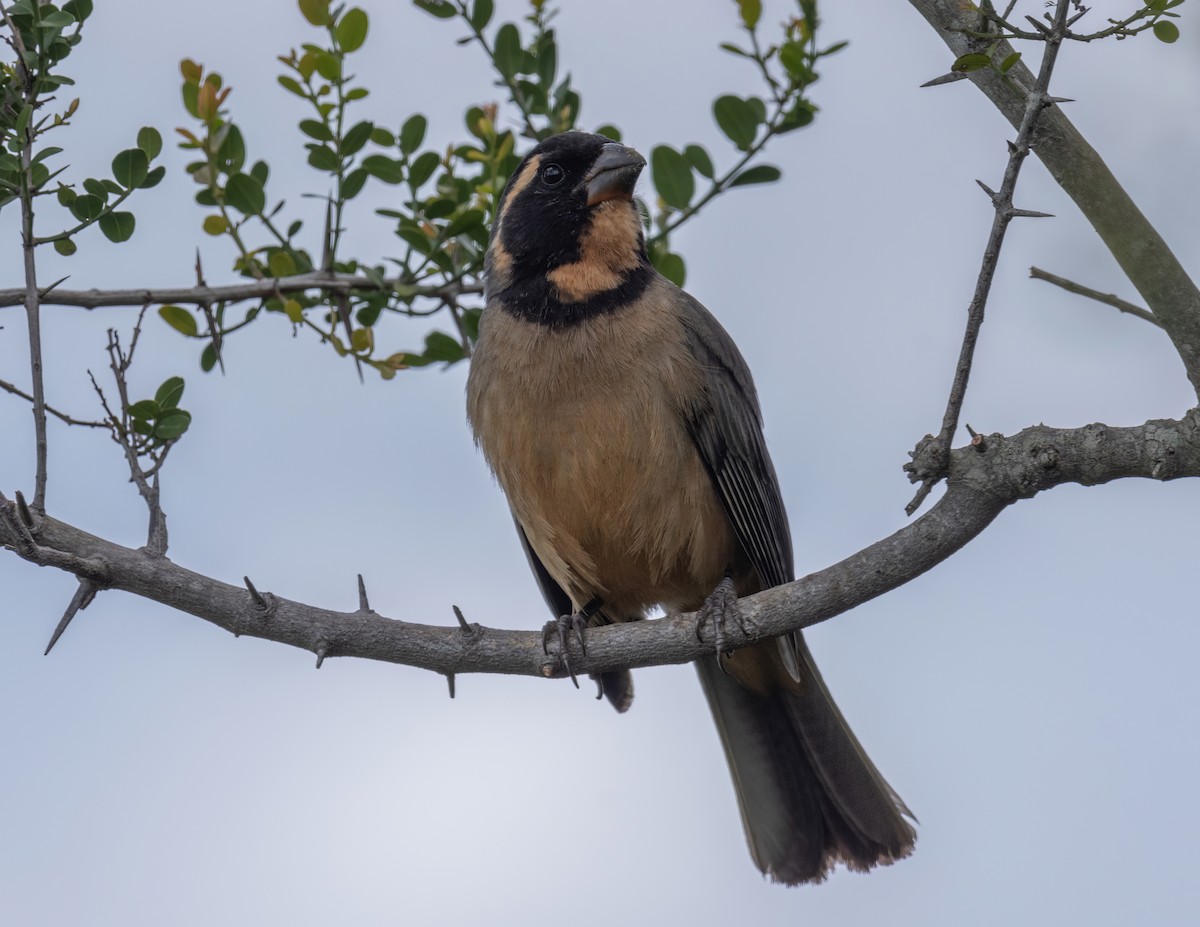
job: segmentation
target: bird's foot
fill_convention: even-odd
[[[575,687],[579,688],[578,680],[571,663],[569,649],[569,639],[572,632],[577,636],[581,652],[586,657],[585,633],[591,613],[587,608],[573,614],[561,616],[550,621],[544,626],[542,635],[543,653],[549,654],[549,640],[557,634],[560,658]]]
[[[732,619],[744,636],[748,635],[749,631],[737,602],[737,594],[732,578],[727,574],[705,600],[697,614],[698,618],[695,631],[697,640],[704,642],[701,632],[707,622],[711,622],[713,627],[713,643],[719,665],[733,651],[727,647],[726,632],[727,623]]]

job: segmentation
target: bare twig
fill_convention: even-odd
[[[1113,294],[1106,294],[1035,267],[1030,267],[1030,277],[1051,283],[1069,292],[1087,297],[1115,308],[1124,313],[1130,314],[1161,328],[1161,323],[1151,312],[1135,304],[1126,301]]]
[[[1016,139],[1009,147],[1009,157],[1000,191],[994,192],[980,182],[992,200],[994,208],[993,223],[984,252],[974,294],[968,309],[968,320],[941,429],[935,440],[937,449],[926,449],[934,455],[928,459],[935,464],[946,459],[956,433],[973,361],[973,355],[983,321],[988,297],[1009,223],[1018,215],[1030,215],[1029,211],[1014,209],[1013,195],[1022,165],[1030,150],[1030,142],[1042,111],[1049,105],[1047,92],[1058,52],[1063,40],[1070,0],[1058,0],[1053,28],[1048,30],[1039,74],[1033,89],[1027,96],[1024,115]],[[923,476],[921,486],[905,510],[910,516],[918,509],[943,473],[933,468]]]
[[[382,287],[364,276],[314,272],[278,278],[271,278],[218,287],[136,288],[113,290],[54,290],[44,301],[46,305],[73,306],[88,309],[107,307],[138,307],[150,304],[170,304],[203,305],[222,301],[237,302],[311,290],[323,290],[333,293],[348,293],[352,291],[377,292],[407,283],[399,278],[385,278]],[[433,299],[480,294],[483,289],[481,282],[469,283],[461,280],[440,286],[418,289],[414,295]],[[0,308],[21,305],[25,298],[25,291],[20,289],[0,289]]]
[[[62,412],[49,405],[45,405],[46,412],[58,418],[69,425],[97,428],[107,428],[108,424],[104,422],[90,421],[77,419]],[[34,397],[7,381],[0,380],[0,389],[17,396],[30,402],[34,402]]]

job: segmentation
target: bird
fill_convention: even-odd
[[[467,417],[479,448],[506,496],[522,546],[553,616],[545,631],[567,652],[567,636],[598,625],[642,619],[657,606],[671,613],[699,611],[713,626],[718,646],[695,663],[729,767],[752,860],[769,879],[789,885],[821,882],[838,863],[859,872],[909,856],[916,840],[915,817],[874,766],[836,707],[800,632],[765,639],[724,655],[721,629],[728,620],[741,621],[736,599],[795,579],[791,537],[776,475],[765,444],[761,412],[749,368],[729,335],[701,303],[653,269],[633,192],[646,161],[636,150],[599,135],[574,130],[541,140],[519,162],[497,202],[484,264],[484,303],[467,381]],[[595,676],[601,694],[621,713],[633,702],[632,676],[625,670]]]

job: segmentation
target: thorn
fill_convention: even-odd
[[[454,700],[455,696],[455,674],[451,672],[446,674],[449,692],[449,697]]]
[[[1077,101],[1071,98],[1046,96],[1044,100],[1045,105],[1054,104],[1072,103]]]
[[[268,610],[269,604],[265,598],[258,591],[248,576],[244,576],[244,583],[248,590],[256,607],[261,610]]]
[[[983,453],[986,449],[986,441],[985,436],[975,431],[968,423],[965,427],[971,437],[970,445],[978,452]]]
[[[359,610],[365,612],[371,611],[369,604],[364,582],[362,574],[357,574],[359,602]]]
[[[95,597],[97,588],[90,580],[81,579],[77,588],[60,621],[56,627],[43,654],[48,655],[67,628],[77,613],[87,607]]]
[[[1008,215],[1013,218],[1021,217],[1032,218],[1054,218],[1054,214],[1036,211],[1013,208],[1008,210]]]
[[[998,194],[989,187],[982,181],[977,179],[976,182],[979,187],[986,193],[993,202],[997,201]]]
[[[1044,36],[1049,36],[1051,30],[1044,25],[1032,16],[1026,15],[1026,20],[1031,23],[1035,30],[1039,32]]]
[[[18,490],[15,494],[16,504],[18,514],[22,523],[27,528],[32,529],[34,526],[34,519],[22,492]]]
[[[968,76],[965,72],[951,72],[930,80],[920,85],[920,88],[926,88],[946,84],[964,79]]]
[[[43,299],[55,289],[70,278],[70,275],[66,275],[50,284],[39,292],[39,299]]]
[[[323,646],[315,651],[317,657],[315,666],[319,671],[327,655],[327,651]]]
[[[465,633],[472,633],[472,627],[466,620],[461,610],[457,605],[453,605],[452,608],[461,630]]]

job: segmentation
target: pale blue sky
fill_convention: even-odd
[[[493,924],[734,923],[947,925],[1191,923],[1200,907],[1198,768],[1194,521],[1200,485],[1125,482],[1093,489],[1066,487],[1011,509],[967,549],[919,581],[809,632],[826,679],[870,754],[922,821],[916,855],[869,877],[838,872],[825,886],[788,890],[765,883],[749,861],[721,750],[690,667],[638,672],[636,706],[623,718],[562,682],[462,676],[452,703],[441,677],[408,668],[332,659],[317,673],[310,654],[229,634],[121,593],[102,593],[46,659],[40,653],[74,586],[70,578],[0,555],[6,640],[0,658],[0,923],[19,925]],[[973,181],[999,182],[1009,128],[969,84],[918,90],[950,64],[945,48],[906,2],[827,5],[826,39],[852,43],[825,67],[816,125],[770,145],[784,183],[733,192],[677,236],[690,267],[688,285],[739,341],[757,380],[802,571],[820,568],[898,528],[912,492],[900,469],[907,449],[939,423],[991,209]],[[355,607],[354,573],[364,573],[375,609],[396,617],[452,623],[451,603],[488,626],[536,628],[546,617],[505,508],[463,423],[464,366],[359,383],[353,369],[271,318],[229,345],[227,376],[199,374],[195,348],[152,319],[134,379],[144,391],[181,372],[195,423],[163,474],[173,559],[191,569],[332,608]],[[983,431],[1179,416],[1194,399],[1167,338],[1149,325],[1026,279],[1030,263],[1136,300],[1091,230],[1033,160],[1017,202],[1060,218],[1016,224],[1001,264],[964,420]],[[253,155],[271,160],[273,193],[312,213],[299,193],[324,189],[298,158],[300,105],[275,86],[276,55],[306,40],[308,28],[286,0],[183,6],[112,0],[100,5],[71,69],[84,102],[66,144],[76,178],[103,170],[141,125],[180,126],[176,62],[189,55],[224,73]],[[584,125],[618,122],[635,147],[700,140],[728,163],[708,110],[718,92],[755,90],[753,73],[714,46],[736,36],[731,2],[570,3],[558,21],[562,57],[584,95]],[[1064,49],[1054,91],[1077,100],[1068,111],[1194,274],[1200,271],[1200,31],[1185,16],[1181,41],[1170,48],[1148,39]],[[465,105],[498,97],[476,50],[453,45],[461,31],[402,5],[365,2],[373,32],[355,67],[375,93],[362,112],[393,126],[415,109],[429,114],[431,139],[456,138]],[[188,284],[198,243],[211,281],[228,280],[229,250],[201,233],[182,154],[167,140],[168,181],[137,198],[138,234],[119,248],[90,235],[70,262],[46,256],[42,281],[70,271],[72,287]],[[144,542],[144,510],[111,443],[51,423],[50,512],[131,547]],[[84,368],[103,369],[103,329],[132,324],[131,311],[47,308],[45,321],[50,401],[83,415],[96,412]],[[0,395],[0,488],[32,485],[31,419],[19,401]],[[23,314],[0,310],[0,378],[27,380]],[[388,227],[369,216],[390,191],[371,188],[349,242],[369,257],[395,249]],[[0,216],[0,286],[19,285],[14,209]],[[416,345],[422,328],[395,322],[379,338]],[[1133,6],[1097,0],[1093,23]],[[515,19],[524,7],[502,1],[498,15]],[[768,20],[792,8],[767,3]]]

